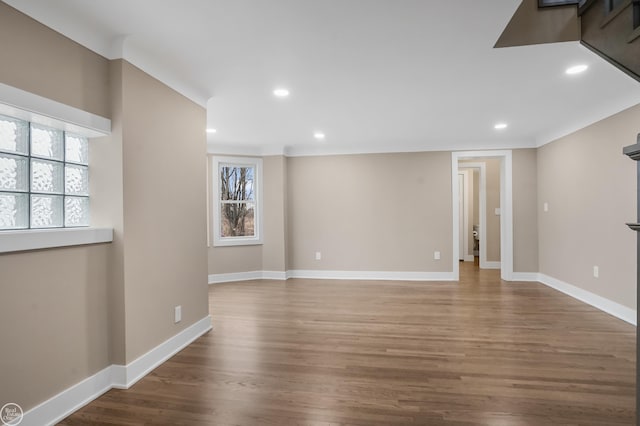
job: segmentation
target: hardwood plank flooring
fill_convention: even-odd
[[[163,364],[129,390],[112,390],[63,421],[61,425],[137,425],[141,424],[236,425],[635,425],[635,327],[538,283],[501,283],[498,271],[478,271],[466,263],[461,266],[461,282],[399,282],[314,280],[262,281],[222,284],[210,287],[210,307],[215,329]]]

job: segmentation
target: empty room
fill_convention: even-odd
[[[78,425],[637,425],[637,309],[640,154],[640,0],[402,0],[113,0],[109,2],[2,0],[0,12],[0,423],[9,426]]]

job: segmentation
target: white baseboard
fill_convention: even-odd
[[[538,274],[541,283],[555,289],[572,297],[633,325],[637,325],[637,317],[636,311],[632,309],[598,295],[588,291],[562,281],[544,274]]]
[[[291,270],[287,272],[287,278],[333,279],[350,280],[387,280],[410,281],[453,281],[455,278],[452,272],[414,272],[392,271],[338,271],[316,270]]]
[[[464,257],[464,261],[467,262],[474,262],[475,258],[473,255],[465,255]]]
[[[33,426],[52,425],[57,423],[69,415],[97,398],[108,391],[112,388],[112,366],[110,366],[87,378],[26,412],[20,425],[23,426]]]
[[[141,379],[150,372],[187,346],[199,337],[212,329],[212,320],[211,316],[207,316],[164,342],[145,354],[125,366],[121,365],[113,365],[113,387],[120,389],[127,389]]]
[[[480,264],[480,268],[483,269],[501,269],[501,262],[499,261],[487,261],[485,262]]]
[[[207,316],[166,341],[126,366],[118,365],[112,365],[85,379],[26,412],[20,426],[35,426],[52,425],[57,423],[103,394],[113,388],[127,389],[155,368],[211,329],[211,316]]]
[[[356,280],[388,280],[411,281],[454,281],[453,273],[449,272],[414,272],[392,271],[336,271],[314,270],[289,270],[285,272],[273,271],[257,271],[221,274],[213,274],[209,275],[209,284],[254,280],[264,279],[267,280],[286,280],[292,278],[331,279]]]
[[[513,272],[512,275],[512,281],[521,282],[539,282],[540,280],[540,275],[539,273],[531,272]]]
[[[286,280],[287,276],[286,272],[280,271],[251,271],[249,272],[228,273],[218,274],[210,274],[208,277],[208,283],[213,284],[231,282],[255,280],[265,279],[266,280]]]

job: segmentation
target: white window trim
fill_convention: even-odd
[[[8,85],[0,83],[0,114],[19,118],[24,120],[59,129],[90,138],[109,135],[111,131],[111,120]],[[81,227],[79,228],[65,228],[10,230],[0,231],[0,253],[4,253],[102,243],[108,243],[113,241],[113,229],[109,228]]]
[[[213,247],[224,246],[257,245],[263,244],[263,184],[262,159],[253,157],[240,157],[214,156],[212,159],[212,196]],[[219,169],[221,165],[231,165],[255,167],[255,185],[256,189],[255,196],[256,211],[255,218],[255,236],[251,237],[222,237],[220,231],[221,226],[219,214],[221,210]]]

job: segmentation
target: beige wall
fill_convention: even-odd
[[[487,229],[481,232],[481,236],[486,238],[486,245],[487,253],[486,260],[490,262],[500,262],[500,216],[495,214],[495,209],[500,207],[500,185],[501,163],[500,159],[479,157],[468,160],[461,160],[458,167],[464,167],[465,164],[472,163],[481,163],[485,164],[486,181],[486,211],[485,209]],[[478,202],[478,210],[479,208],[479,200]]]
[[[285,229],[286,225],[286,208],[285,199],[286,185],[287,159],[283,156],[269,156],[263,158],[264,200],[264,235],[265,245],[263,246],[262,261],[262,269],[266,271],[275,271],[282,272],[286,270],[286,233]]]
[[[437,272],[450,271],[452,263],[451,212],[451,153],[441,152],[430,152],[289,158],[287,174],[289,269],[389,271],[414,271]],[[442,258],[438,261],[433,260],[433,252],[441,251]],[[322,261],[314,260],[315,251],[322,251]]]
[[[109,314],[107,301],[108,295],[108,253],[111,247],[107,244],[0,255],[0,340],[2,344],[0,360],[0,401],[18,403],[25,410],[29,409],[78,382],[110,365],[109,352]]]
[[[27,410],[72,385],[110,365],[112,317],[109,304],[112,245],[100,245],[44,250],[0,255],[0,341],[12,343],[3,345],[0,360],[0,401],[17,403]],[[107,60],[93,53],[0,2],[0,39],[6,42],[0,43],[0,82],[109,118],[109,72]],[[93,154],[90,158],[92,170],[96,162]]]
[[[442,272],[451,270],[451,223],[450,152],[407,153],[304,157],[264,157],[265,210],[265,245],[230,247],[210,247],[209,252],[209,274],[268,270],[279,271],[297,269],[326,270],[368,270]],[[536,272],[538,267],[536,195],[536,149],[513,150],[514,224],[514,272]],[[495,208],[500,206],[500,160],[480,158],[476,160],[487,164],[487,183],[488,261],[500,261],[500,217],[495,215]],[[404,211],[399,211],[396,203],[388,202],[390,196],[404,201]],[[442,258],[439,262],[432,259],[435,250],[441,252]],[[315,261],[315,251],[322,252],[322,260]],[[283,201],[287,206],[286,210],[281,208]]]
[[[538,184],[539,246],[540,272],[634,309],[636,308],[636,235],[625,226],[625,222],[636,221],[636,164],[622,154],[622,147],[635,143],[640,129],[640,104],[542,147],[538,151],[537,166]],[[600,278],[593,278],[593,265],[599,266]],[[543,205],[547,201],[550,210],[543,213]]]
[[[104,117],[110,117],[109,82],[108,60],[96,54],[0,1],[0,38],[2,42],[0,48],[1,59],[0,74],[0,82],[13,86]]]
[[[487,252],[486,260],[490,262],[501,262],[500,252],[501,248],[500,241],[501,236],[500,227],[501,217],[495,214],[496,208],[500,208],[500,189],[501,159],[481,159],[486,165],[486,222],[487,228],[486,232],[487,242],[486,248]]]
[[[474,204],[474,170],[477,169],[459,167],[459,172],[464,172],[466,191],[466,196],[464,200],[464,204],[467,210],[467,250],[463,251],[465,256],[473,256],[473,245],[474,241],[473,234],[474,216],[478,208]]]
[[[518,149],[513,151],[512,157],[513,175],[513,272],[538,272],[538,226],[537,203],[537,149]]]
[[[124,61],[108,61],[47,28],[0,2],[0,37],[11,42],[0,44],[3,65],[0,69],[0,82],[112,119],[112,135],[90,141],[92,225],[114,227],[114,243],[5,254],[0,255],[0,341],[12,343],[3,346],[0,362],[0,401],[14,401],[27,410],[110,365],[128,363],[207,314],[205,182],[205,110]],[[183,321],[173,325],[173,307],[179,304],[183,306]]]
[[[263,244],[246,246],[230,246],[218,247],[210,246],[208,250],[208,266],[209,274],[216,274],[257,271],[269,271],[284,272],[286,268],[287,255],[286,238],[286,181],[287,159],[283,156],[265,156],[263,160],[263,189],[264,193],[263,218]],[[213,206],[210,210],[209,222],[212,222]],[[212,179],[212,171],[210,166],[209,169],[209,183]],[[214,195],[212,187],[210,196]],[[212,154],[209,158],[209,165],[211,161]]]
[[[124,275],[126,330],[126,362],[128,363],[207,315],[208,311],[206,240],[206,169],[203,160],[206,154],[206,114],[204,109],[125,61],[122,65],[123,121],[122,119],[124,190]],[[182,305],[182,323],[174,324],[173,317],[175,305]]]

